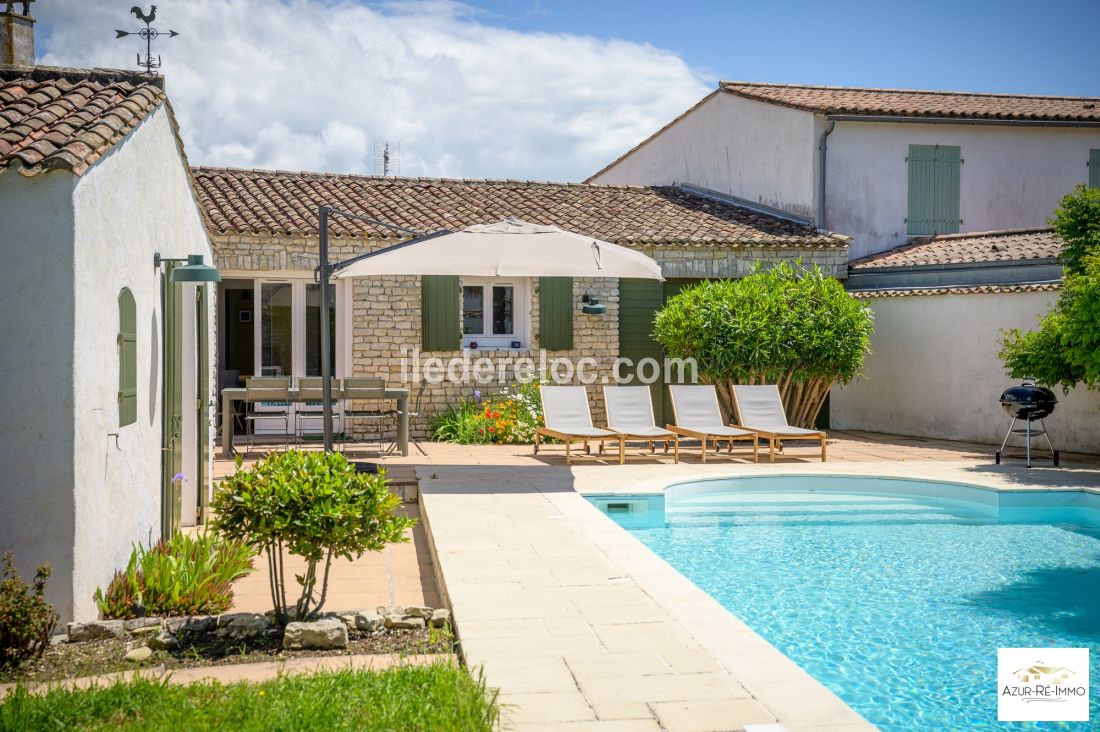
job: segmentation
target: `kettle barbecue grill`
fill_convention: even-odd
[[[1008,388],[1001,395],[1000,402],[1005,413],[1012,417],[1012,422],[1000,449],[996,450],[996,463],[1000,464],[1003,452],[1009,438],[1014,434],[1023,435],[1026,442],[1026,466],[1031,467],[1032,440],[1040,436],[1045,438],[1051,453],[1054,467],[1059,465],[1059,452],[1054,449],[1046,429],[1044,419],[1053,412],[1057,403],[1057,398],[1052,390],[1036,385],[1034,378],[1026,377],[1021,385]],[[1018,420],[1025,420],[1025,427],[1017,429],[1016,424]],[[1039,422],[1039,427],[1032,427],[1035,421]]]

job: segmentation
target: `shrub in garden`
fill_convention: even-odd
[[[405,531],[415,523],[409,517],[393,515],[401,500],[389,490],[384,474],[360,474],[344,455],[336,452],[307,452],[295,450],[273,454],[244,470],[239,459],[236,473],[221,482],[212,507],[217,516],[213,527],[226,538],[262,548],[267,557],[272,600],[278,621],[284,626],[292,619],[309,620],[317,617],[325,601],[332,558],[354,559],[369,551],[379,551],[390,543],[406,541]],[[294,603],[289,605],[284,567],[284,550],[307,560],[306,572],[295,577],[300,589]]]
[[[811,428],[832,384],[850,381],[861,372],[873,329],[872,310],[846,292],[839,281],[814,268],[808,270],[782,263],[737,280],[706,281],[684,290],[668,301],[655,317],[654,335],[672,358],[695,358],[702,379],[714,384],[729,414],[734,415],[731,386],[735,384],[778,384],[790,424]]]
[[[0,666],[16,665],[28,659],[40,656],[49,645],[50,637],[59,619],[51,604],[44,597],[45,583],[52,571],[47,564],[37,568],[32,587],[27,585],[20,577],[14,567],[14,556],[9,552],[4,555],[2,579],[0,583]]]
[[[1062,199],[1050,223],[1064,244],[1059,258],[1063,265],[1065,279],[1059,299],[1040,321],[1038,329],[1024,332],[1014,328],[1004,333],[999,355],[1009,374],[1015,378],[1034,377],[1041,384],[1048,386],[1061,385],[1065,393],[1078,384],[1084,384],[1088,389],[1100,390],[1100,190],[1078,186],[1076,190]]]
[[[217,614],[231,608],[233,597],[231,583],[252,571],[255,549],[244,542],[224,540],[213,532],[206,531],[193,537],[180,531],[168,540],[161,540],[148,549],[135,544],[126,569],[116,573],[105,591],[97,588],[95,600],[103,618],[130,618],[147,615]]]
[[[527,384],[514,384],[499,395],[481,400],[481,391],[475,391],[473,399],[466,400],[438,416],[433,423],[433,438],[438,441],[462,444],[528,444],[532,442],[536,428],[542,424],[542,411],[538,381]]]

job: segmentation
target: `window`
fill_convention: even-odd
[[[1089,151],[1088,172],[1088,187],[1100,189],[1100,149],[1092,149]]]
[[[137,321],[135,300],[130,288],[122,288],[118,297],[119,323],[117,338],[118,362],[118,391],[117,396],[120,427],[135,423],[137,419],[137,364],[136,341]]]
[[[461,323],[464,348],[476,343],[478,347],[509,348],[515,342],[519,342],[523,348],[529,341],[526,331],[526,308],[528,285],[525,278],[463,278],[461,284]]]
[[[962,161],[960,147],[940,145],[910,145],[907,159],[908,175],[908,198],[907,235],[920,236],[960,232],[960,172]]]

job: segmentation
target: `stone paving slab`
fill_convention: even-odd
[[[542,467],[536,471],[478,466],[430,467],[433,478],[421,474],[421,510],[428,529],[443,596],[452,609],[466,663],[483,669],[489,684],[500,689],[505,730],[664,730],[675,732],[738,730],[754,724],[812,724],[824,730],[836,725],[859,730],[875,729],[844,703],[614,523],[574,490],[577,477],[571,469]],[[768,689],[762,691],[745,666],[723,661],[743,656],[769,669]],[[817,716],[798,699],[812,699],[822,710]]]

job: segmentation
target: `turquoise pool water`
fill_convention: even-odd
[[[967,487],[923,482],[833,477],[771,477],[693,483],[671,487],[664,497],[589,496],[602,510],[876,725],[886,731],[1048,729],[1100,729],[1100,573],[1100,496],[1094,494],[1031,492],[1008,495]],[[997,649],[1001,647],[1089,647],[1092,723],[997,723]]]

